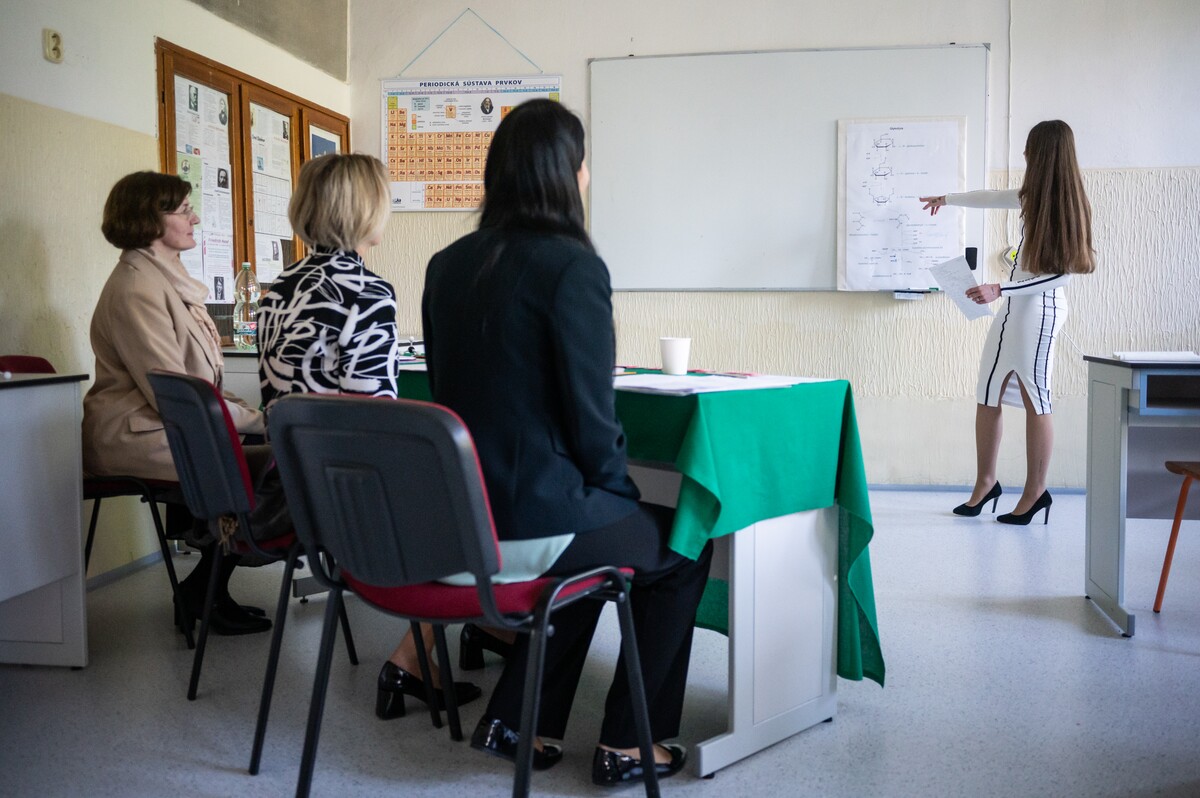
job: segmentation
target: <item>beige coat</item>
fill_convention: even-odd
[[[83,469],[88,476],[130,475],[167,480],[177,479],[164,428],[146,373],[153,368],[197,376],[221,387],[223,376],[223,360],[208,334],[187,308],[189,303],[203,303],[203,285],[189,277],[179,263],[169,264],[155,258],[149,250],[125,250],[101,293],[91,322],[90,337],[96,360],[96,381],[84,399],[83,434]],[[233,395],[224,393],[234,425],[242,433],[261,433],[264,427],[261,413]]]

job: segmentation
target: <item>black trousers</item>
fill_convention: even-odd
[[[630,567],[635,571],[631,593],[631,607],[643,674],[653,739],[657,742],[678,736],[690,658],[696,611],[706,584],[712,550],[711,542],[695,562],[666,547],[674,510],[642,503],[634,514],[610,526],[578,534],[546,575],[564,575],[603,565]],[[543,688],[537,729],[540,737],[563,739],[573,700],[603,603],[598,601],[583,601],[556,611],[551,619],[555,632],[547,641]],[[529,637],[520,635],[490,700],[486,715],[519,729]],[[599,742],[614,748],[635,748],[638,743],[622,654],[607,698]]]

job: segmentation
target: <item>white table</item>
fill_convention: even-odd
[[[84,667],[88,661],[84,566],[81,530],[82,493],[80,384],[87,375],[28,375],[0,376],[0,438],[3,442],[3,455],[0,459],[0,598],[0,662]]]
[[[1129,638],[1135,633],[1135,615],[1124,607],[1124,569],[1126,518],[1172,518],[1181,480],[1164,469],[1166,460],[1196,460],[1200,455],[1200,364],[1131,362],[1086,355],[1088,363],[1088,458],[1086,512],[1085,593]],[[1188,516],[1196,518],[1200,502],[1193,502]],[[1168,527],[1164,527],[1164,551]]]
[[[733,534],[714,539],[714,556],[709,575],[729,582],[728,718],[727,731],[693,746],[694,772],[699,776],[707,776],[837,714],[837,606],[838,508],[830,507],[761,521]],[[681,477],[678,472],[632,464],[629,470],[645,501],[674,507]]]

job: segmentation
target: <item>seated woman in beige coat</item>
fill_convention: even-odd
[[[88,476],[129,475],[172,482],[178,480],[162,421],[146,373],[153,368],[185,373],[222,386],[223,362],[217,329],[205,309],[207,286],[186,274],[179,253],[196,247],[194,229],[199,220],[190,203],[191,186],[179,177],[146,171],[129,175],[114,184],[103,211],[102,232],[107,240],[122,251],[117,265],[103,288],[91,322],[90,337],[95,357],[96,381],[84,399],[83,436],[83,468]],[[242,608],[228,595],[228,579],[238,561],[237,555],[220,556],[209,547],[180,589],[191,618],[200,617],[210,569],[219,567],[218,598],[209,627],[218,634],[243,634],[268,630],[271,624],[255,608]],[[224,393],[232,419],[240,433],[263,433],[262,414],[228,392]],[[183,526],[192,526],[181,496],[178,505],[169,504],[169,517],[185,516]],[[187,616],[176,608],[177,623],[183,624]]]

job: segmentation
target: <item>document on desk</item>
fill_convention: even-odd
[[[978,284],[965,257],[960,256],[928,268],[928,271],[938,284],[942,292],[949,296],[966,318],[970,321],[987,316],[993,315],[989,306],[977,304],[966,296],[966,290]]]
[[[400,358],[397,367],[398,371],[404,371],[423,372],[427,371],[426,363],[424,360]]]
[[[669,375],[657,373],[646,373],[614,377],[615,389],[632,392],[681,396],[700,393],[739,390],[753,390],[770,388],[787,387],[803,383],[831,381],[824,378],[810,378],[789,376],[710,374],[697,373],[684,375]]]

